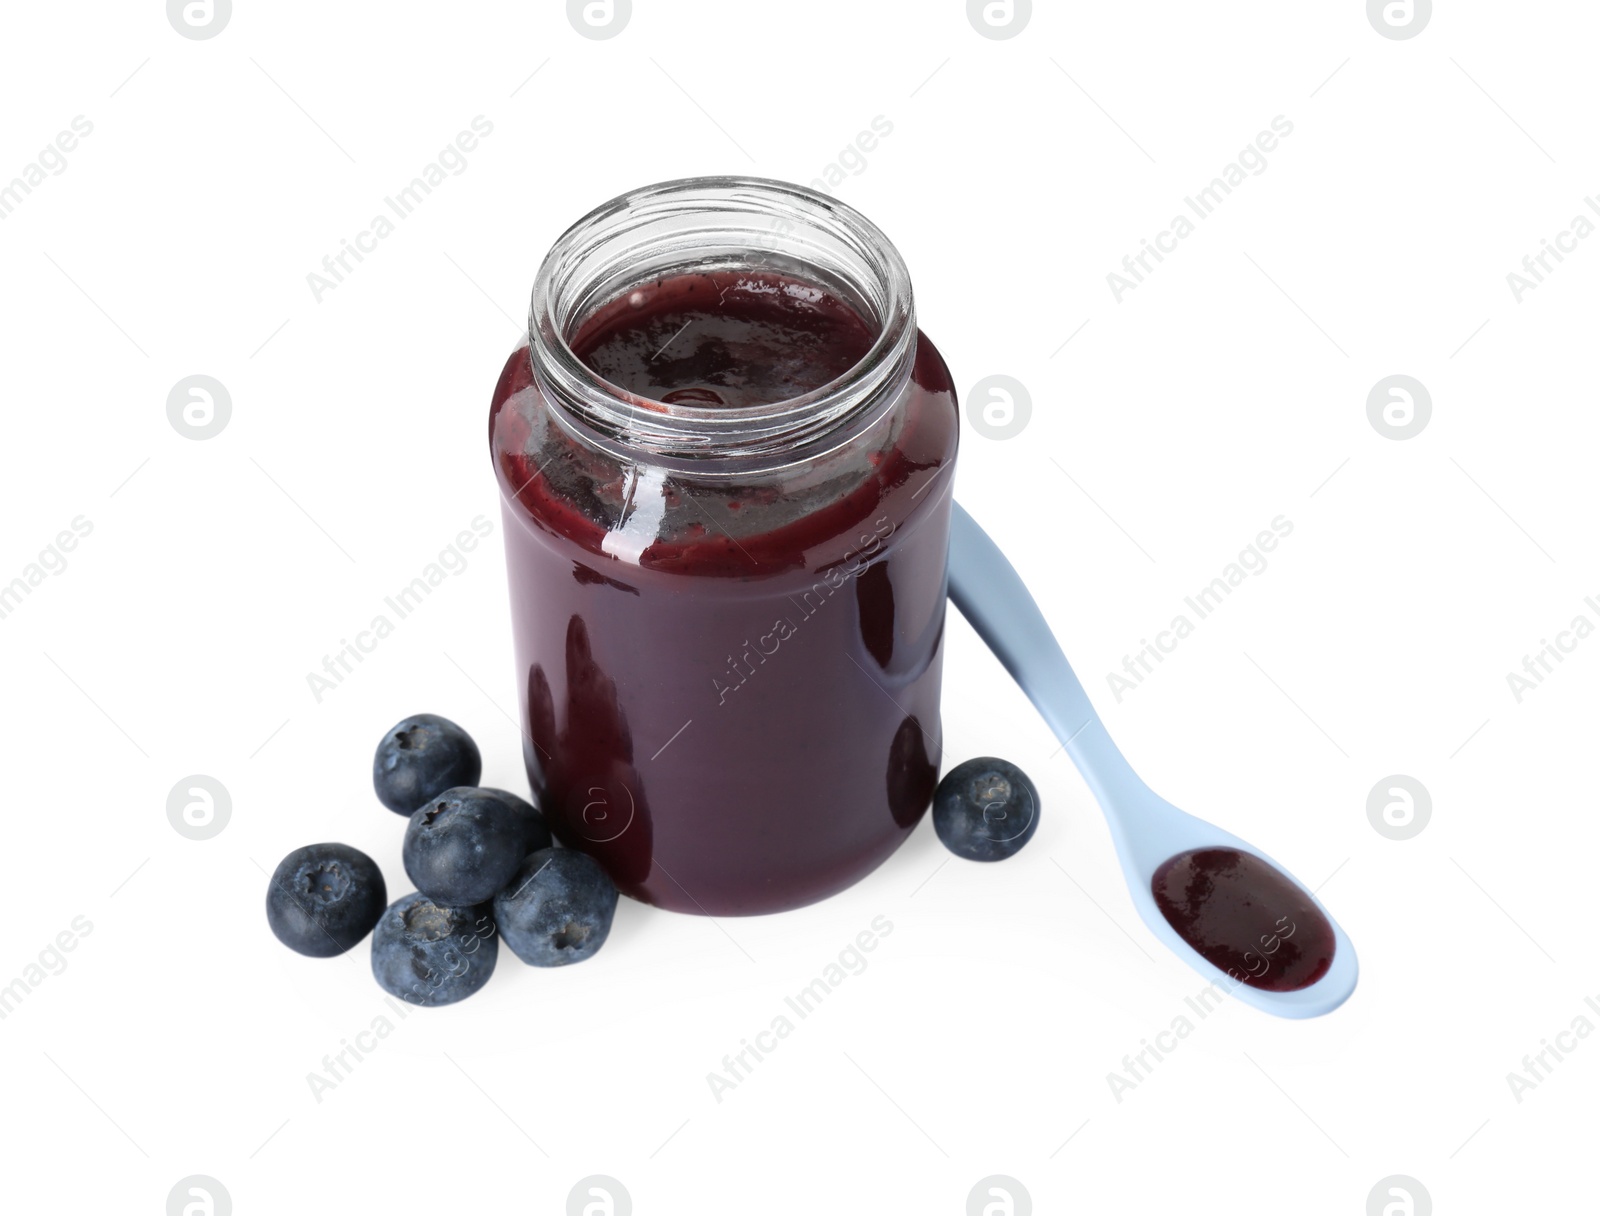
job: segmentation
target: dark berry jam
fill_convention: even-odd
[[[580,359],[606,380],[637,395],[662,402],[743,407],[779,402],[802,395],[842,376],[864,357],[877,335],[861,316],[824,289],[792,278],[727,271],[674,277],[639,288],[601,309],[585,322],[570,344]]]
[[[1181,853],[1160,864],[1153,877],[1152,890],[1159,909],[1181,938],[1211,964],[1248,986],[1279,992],[1298,990],[1314,983],[1330,970],[1335,948],[1333,926],[1308,895],[1295,882],[1261,858],[1230,848],[1208,848]]]
[[[830,450],[742,474],[708,477],[615,457],[576,436],[534,377],[527,345],[508,359],[493,398],[490,439],[504,497],[512,612],[530,777],[558,838],[599,858],[626,894],[672,909],[716,915],[754,914],[801,906],[847,887],[888,858],[922,816],[936,783],[941,734],[939,707],[949,514],[948,466],[957,450],[958,412],[950,374],[931,342],[917,334],[909,377],[879,417]],[[837,380],[868,355],[878,331],[833,292],[799,278],[764,271],[720,272],[653,279],[603,304],[577,326],[569,344],[580,359],[623,394],[720,413],[789,400]]]

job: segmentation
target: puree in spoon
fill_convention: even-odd
[[[1264,860],[1231,847],[1196,848],[1173,856],[1155,869],[1151,889],[1161,914],[1184,941],[1211,964],[1246,985],[1275,992],[1294,991],[1313,984],[1329,971],[1336,947],[1331,922],[1296,883]]]

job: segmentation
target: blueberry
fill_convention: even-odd
[[[1038,795],[1033,783],[1020,769],[1006,761],[991,757],[980,757],[965,762],[948,772],[934,792],[932,817],[938,837],[950,851],[963,858],[978,861],[998,861],[1014,855],[1030,840],[1037,827],[1040,809]]]
[[[471,787],[449,788],[413,813],[405,833],[402,854],[405,870],[421,893],[442,904],[463,907],[487,902],[508,883],[528,850],[523,847],[530,835],[526,817],[503,799],[502,793]]]
[[[481,756],[475,743],[463,729],[447,719],[431,714],[420,714],[406,718],[388,731],[378,746],[373,763],[373,782],[379,800],[388,808],[402,815],[410,815],[415,809],[452,787],[475,785],[481,774]]]
[[[288,854],[274,871],[267,891],[266,906],[269,927],[283,944],[303,955],[322,958],[340,955],[357,944],[369,933],[382,915],[387,898],[385,881],[376,863],[369,856],[345,844],[326,843],[304,846]]]
[[[473,994],[490,979],[497,959],[498,943],[490,906],[464,907],[441,906],[417,891],[398,899],[384,911],[374,932],[372,942],[372,968],[375,979],[385,991],[412,1004],[431,1007],[455,1003]]]
[[[539,849],[551,847],[553,841],[550,831],[541,813],[531,804],[514,793],[504,790],[484,787],[478,792],[496,797],[509,806],[517,813],[519,823],[524,833],[523,842],[520,846],[522,856]]]
[[[494,898],[494,918],[507,945],[522,961],[532,966],[553,967],[583,961],[599,951],[609,933],[618,899],[617,889],[604,869],[590,856],[574,849],[548,848],[529,854],[508,886]]]

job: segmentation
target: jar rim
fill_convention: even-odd
[[[879,227],[854,208],[806,186],[751,176],[706,176],[667,181],[625,192],[587,213],[558,238],[540,265],[530,301],[528,335],[533,371],[570,430],[622,458],[684,467],[703,474],[765,462],[809,458],[845,442],[889,406],[909,377],[915,350],[916,324],[910,276],[903,259]],[[667,270],[758,268],[770,257],[853,294],[879,332],[863,357],[843,374],[809,392],[769,403],[740,407],[662,402],[633,393],[603,378],[578,357],[568,340],[595,309]]]

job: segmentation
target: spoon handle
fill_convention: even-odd
[[[1087,781],[1103,807],[1108,809],[1120,794],[1143,785],[1114,744],[1031,594],[1004,553],[959,504],[953,501],[949,571],[949,597],[1034,704]]]

